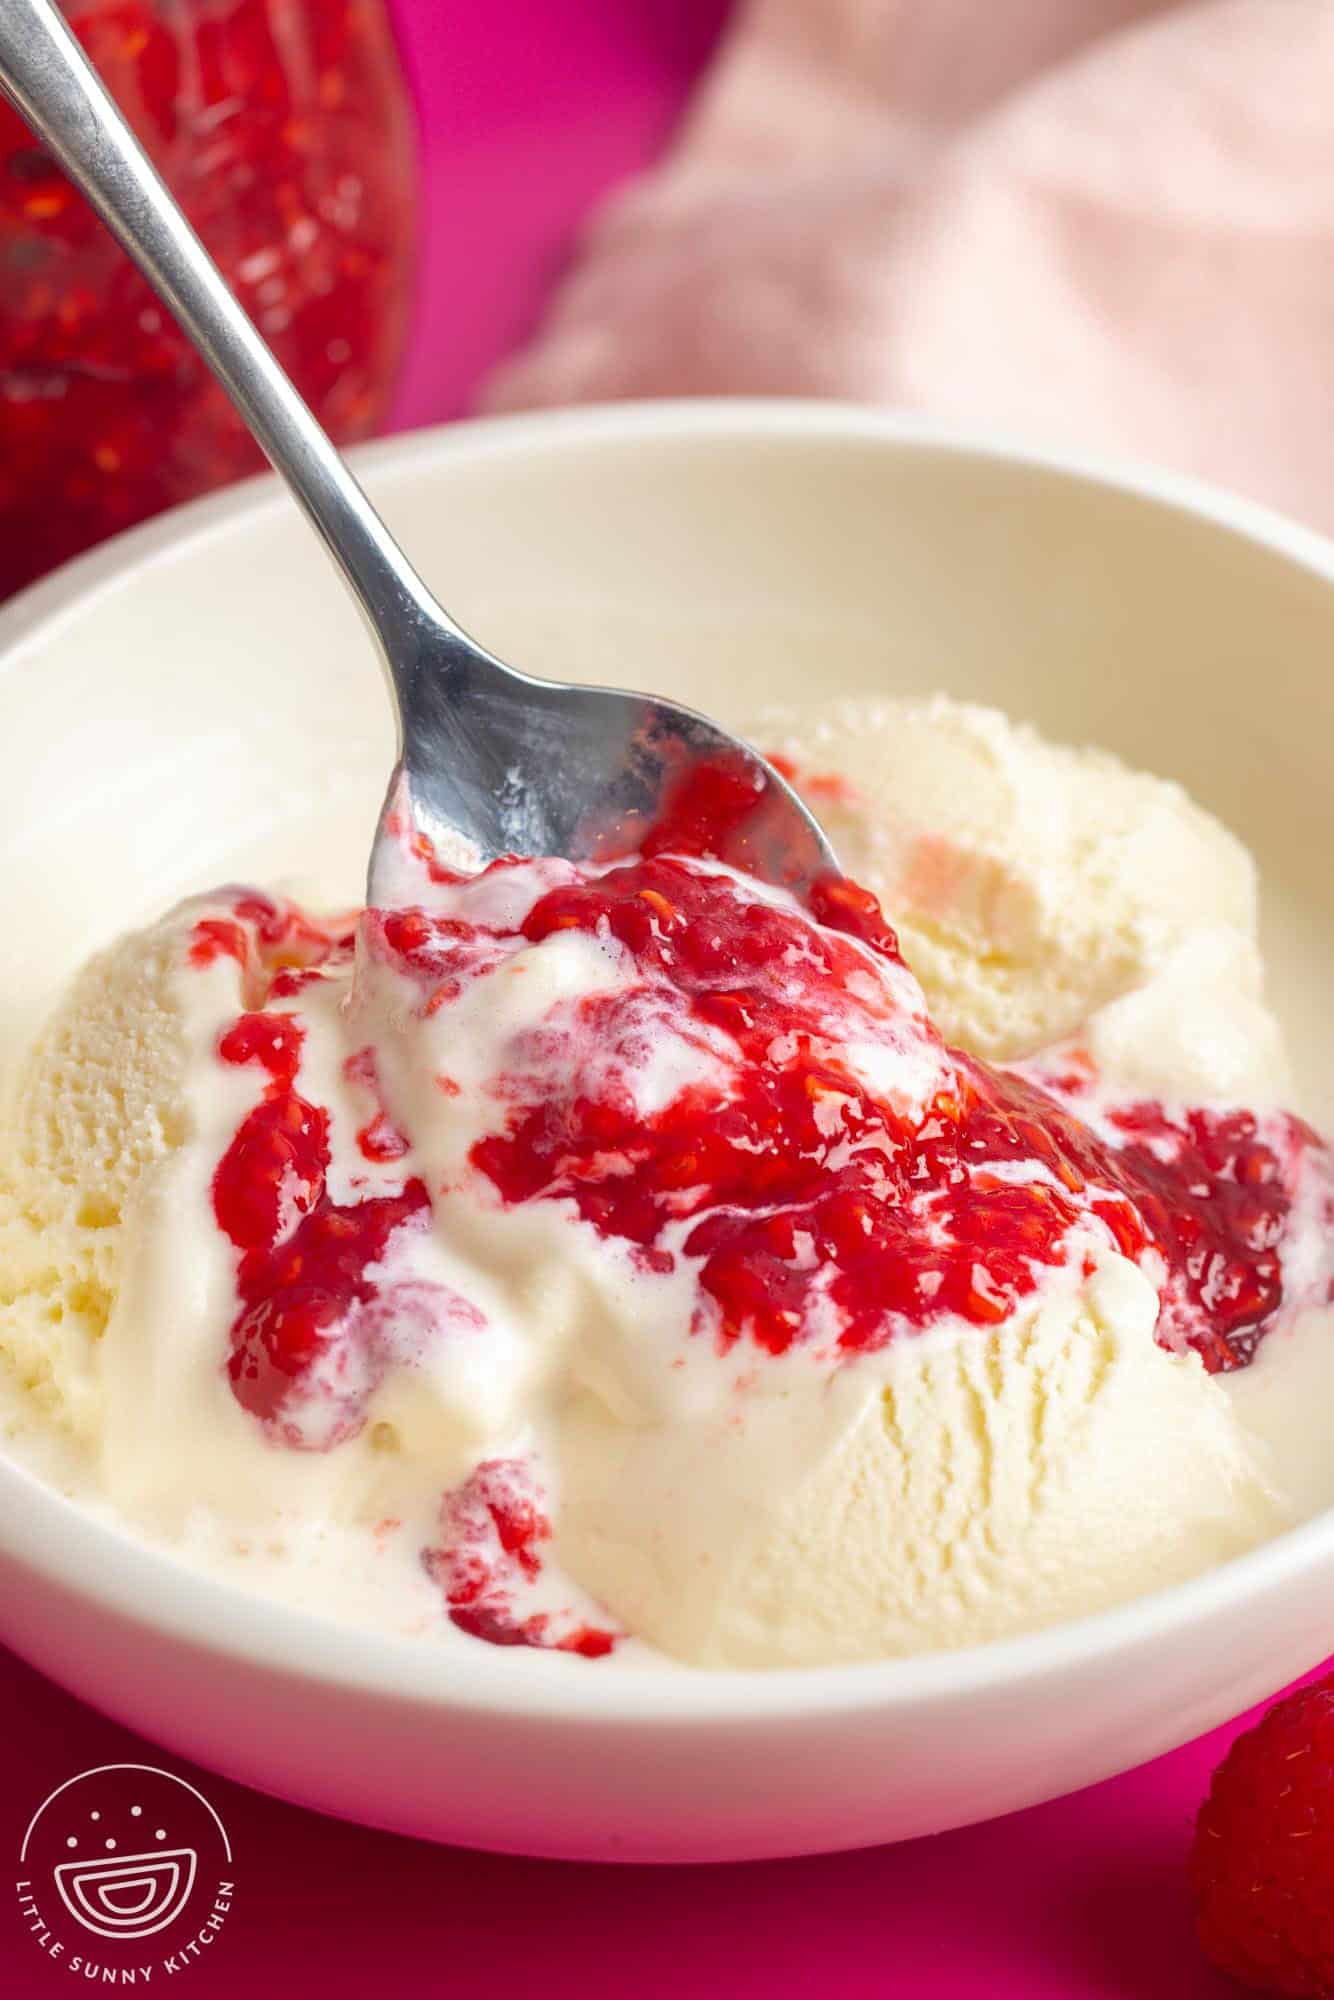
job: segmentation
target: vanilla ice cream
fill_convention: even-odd
[[[574,1433],[559,1549],[592,1591],[616,1607],[625,1624],[680,1658],[734,1667],[868,1659],[999,1637],[1123,1601],[1129,1575],[1140,1591],[1177,1581],[1250,1546],[1285,1523],[1284,1502],[1219,1386],[1193,1357],[1172,1356],[1153,1343],[1157,1295],[1126,1259],[1106,1257],[1090,1276],[984,1332],[926,1334],[819,1387],[764,1402],[739,1429],[719,1411],[711,1423],[624,1426],[593,1412]]]
[[[992,710],[938,696],[777,706],[749,718],[744,733],[790,768],[829,833],[843,868],[875,893],[892,918],[945,1039],[997,1060],[1022,1057],[1082,1031],[1091,1015],[1171,972],[1174,992],[1163,1011],[1180,1019],[1181,990],[1189,991],[1188,1030],[1198,1048],[1162,1083],[1168,1093],[1278,1097],[1289,1086],[1280,1033],[1262,1001],[1254,866],[1241,843],[1174,784],[1129,769],[1105,751],[1057,746]],[[1127,1058],[1151,1061],[1157,1033],[1141,1002],[1116,1040],[1113,1074]],[[1181,1035],[1174,1035],[1171,1062],[1182,1059]]]
[[[8,1124],[0,1160],[0,1345],[21,1383],[57,1421],[90,1440],[100,1435],[102,1408],[91,1364],[120,1294],[125,1247],[137,1237],[133,1212],[155,1169],[185,1138],[185,1051],[175,986],[176,938],[169,924],[153,934],[131,936],[90,963],[34,1053]]]
[[[468,878],[420,863],[401,907],[327,919],[243,888],[193,899],[90,963],[31,1055],[0,1150],[0,1354],[103,1504],[140,1533],[292,1601],[457,1645],[516,1644],[629,1664],[648,1646],[695,1665],[758,1667],[860,1660],[998,1637],[1108,1606],[1242,1552],[1334,1495],[1323,1442],[1293,1414],[1329,1372],[1330,1158],[1310,1128],[1274,1107],[1283,1049],[1260,992],[1251,864],[1235,842],[1175,789],[938,700],[759,718],[756,739],[788,757],[847,860],[902,922],[902,958],[873,898],[840,879],[816,886],[810,910],[698,853],[601,864],[512,860]]]

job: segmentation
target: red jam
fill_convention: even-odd
[[[327,1111],[311,1104],[294,1089],[303,1035],[296,1016],[264,1013],[244,1015],[219,1039],[218,1054],[226,1064],[259,1064],[270,1077],[264,1096],[243,1122],[217,1169],[212,1189],[217,1224],[241,1253],[236,1282],[242,1308],[231,1329],[228,1375],[239,1403],[292,1444],[324,1448],[356,1433],[365,1422],[366,1407],[389,1359],[372,1337],[381,1330],[381,1316],[360,1311],[378,1301],[381,1287],[369,1273],[382,1263],[392,1239],[405,1225],[426,1226],[430,1204],[423,1182],[410,1178],[399,1193],[338,1205],[329,1196],[324,1182],[330,1158]],[[317,1371],[317,1427],[296,1420],[288,1405],[298,1385],[309,1400]]]
[[[681,766],[673,777],[670,761],[664,783],[664,795],[653,820],[647,826],[632,815],[596,840],[591,850],[603,861],[670,855],[716,860],[765,882],[804,885],[808,875],[809,849],[793,852],[790,838],[792,825],[787,809],[775,814],[775,789],[764,769],[748,757],[730,752],[691,763],[680,744],[667,751]],[[788,767],[770,760],[784,778]]]
[[[504,1070],[491,1080],[492,1128],[469,1159],[507,1204],[560,1200],[646,1273],[667,1275],[691,1258],[701,1300],[690,1327],[726,1352],[744,1342],[776,1356],[804,1342],[834,1363],[954,1315],[985,1329],[1005,1321],[1053,1269],[1081,1256],[1087,1274],[1098,1242],[1140,1264],[1160,1293],[1159,1343],[1196,1351],[1209,1373],[1244,1368],[1293,1292],[1285,1266],[1297,1214],[1329,1236],[1334,1220],[1330,1157],[1312,1129],[1292,1116],[1104,1099],[1079,1052],[1021,1075],[947,1049],[929,1022],[875,898],[838,876],[813,884],[810,915],[691,861],[661,853],[560,882],[533,902],[517,931],[415,908],[366,913],[365,948],[413,982],[417,1018],[429,1019],[519,950],[574,931],[621,949],[612,983],[582,983],[508,1043]],[[216,1221],[237,1252],[237,1303],[226,1367],[235,1396],[277,1443],[323,1450],[359,1432],[388,1369],[411,1361],[450,1324],[485,1332],[481,1312],[446,1288],[390,1272],[398,1239],[430,1226],[432,1196],[420,1178],[393,1175],[410,1148],[387,1114],[374,1048],[357,1048],[343,1072],[365,1101],[354,1200],[330,1197],[330,1112],[301,1094],[303,1022],[270,1004],[348,971],[353,938],[262,897],[242,894],[196,923],[188,957],[200,969],[234,958],[247,1008],[218,1038],[218,1059],[264,1079],[213,1177]],[[496,1457],[442,1499],[439,1542],[421,1556],[455,1627],[488,1643],[605,1656],[620,1635],[543,1601],[544,1555],[553,1530],[533,1465]],[[636,1092],[664,1033],[694,1054],[655,1111]],[[682,837],[711,842],[707,813],[687,798]],[[448,1096],[460,1086],[443,1073],[432,1080]]]
[[[760,768],[734,755],[700,762],[669,792],[659,816],[637,846],[646,858],[663,854],[726,859],[738,866],[735,850],[772,786]]]
[[[451,1621],[460,1630],[494,1645],[554,1649],[589,1658],[606,1657],[620,1635],[560,1612],[523,1608],[523,1599],[542,1575],[542,1547],[551,1540],[552,1526],[531,1467],[524,1459],[491,1459],[480,1463],[466,1482],[445,1495],[440,1511],[441,1545],[423,1552],[423,1565],[443,1592]]]
[[[348,962],[353,938],[313,922],[292,906],[249,893],[233,897],[229,915],[202,917],[193,928],[189,959],[200,970],[224,955],[238,961],[253,1011],[242,1015],[220,1036],[216,1053],[226,1065],[258,1068],[266,1078],[261,1098],[242,1122],[213,1175],[213,1206],[219,1227],[239,1252],[236,1281],[241,1309],[231,1328],[228,1375],[238,1401],[287,1444],[323,1449],[362,1428],[370,1395],[403,1345],[402,1329],[391,1326],[395,1297],[402,1319],[413,1329],[425,1318],[441,1322],[472,1311],[450,1294],[423,1300],[421,1286],[406,1286],[390,1298],[373,1276],[400,1229],[425,1226],[430,1208],[424,1184],[412,1178],[398,1191],[339,1205],[328,1196],[329,1115],[296,1090],[305,1033],[297,1014],[262,1009]],[[366,1129],[375,1135],[382,1161],[402,1156],[381,1108]],[[379,1099],[373,1064],[362,1062],[356,1076]]]
[[[410,117],[382,0],[65,0],[64,13],[239,297],[325,424],[340,442],[370,435],[384,413],[404,334],[414,232]],[[258,467],[262,457],[201,360],[17,114],[0,102],[0,598],[107,535]]]
[[[363,1158],[373,1163],[384,1164],[402,1159],[409,1149],[407,1140],[393,1123],[384,1102],[374,1049],[368,1046],[349,1057],[344,1065],[344,1073],[348,1080],[360,1086],[374,1104],[374,1115],[357,1130],[357,1144]]]
[[[1223,1372],[1248,1364],[1285,1299],[1283,1251],[1297,1177],[1307,1155],[1328,1159],[1318,1135],[1302,1119],[1279,1111],[1261,1116],[1247,1109],[1166,1108],[1154,1101],[1134,1101],[1107,1111],[1107,1121],[1119,1134],[1108,1160],[1168,1264],[1164,1321],[1180,1326],[1211,1372]],[[1334,1223],[1334,1189],[1326,1169],[1317,1222],[1327,1231]]]
[[[1303,1154],[1319,1142],[1298,1120],[1279,1119],[1272,1140],[1249,1114],[1194,1111],[1169,1150],[1160,1141],[1175,1126],[1161,1107],[1133,1106],[1121,1113],[1125,1144],[1109,1145],[1035,1084],[959,1054],[947,1058],[950,1081],[921,1116],[900,1114],[850,1069],[828,1036],[828,996],[866,979],[865,959],[839,932],[850,932],[896,964],[898,951],[872,897],[842,881],[816,887],[818,933],[798,913],[735,898],[679,861],[664,859],[628,865],[542,897],[522,926],[532,942],[567,928],[612,935],[679,995],[685,1014],[734,1038],[739,1058],[725,1085],[694,1086],[647,1119],[627,1091],[588,1098],[575,1090],[518,1106],[505,1133],[481,1140],[471,1156],[509,1202],[567,1198],[599,1232],[660,1254],[666,1228],[698,1215],[683,1243],[715,1312],[700,1319],[725,1349],[744,1337],[777,1354],[801,1337],[816,1286],[836,1312],[842,1352],[866,1351],[951,1313],[982,1325],[1000,1323],[1066,1253],[1068,1232],[1082,1219],[1165,1282],[1159,1340],[1195,1348],[1211,1371],[1245,1365],[1283,1296],[1279,1246]],[[623,996],[595,996],[581,1003],[586,1030],[603,1047],[614,1046],[628,1019]]]
[[[190,965],[201,970],[223,958],[232,958],[241,969],[243,994],[248,1008],[261,1009],[271,1000],[293,997],[314,980],[325,978],[350,964],[355,946],[355,932],[322,925],[288,902],[278,903],[252,890],[234,892],[224,914],[200,918],[193,927],[189,955]]]

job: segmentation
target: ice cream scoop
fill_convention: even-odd
[[[1102,1067],[1148,1095],[1281,1102],[1292,1093],[1278,1022],[1264,1003],[1255,865],[1238,839],[1174,783],[1128,767],[1103,749],[1056,744],[998,711],[938,695],[811,700],[766,706],[743,725],[818,810],[845,869],[890,911],[906,957],[925,990],[932,1017],[947,1039],[991,1060],[1012,1061],[1080,1036]]]
[[[814,886],[812,908],[714,863],[670,852],[591,865],[511,857],[466,875],[409,852],[404,905],[324,918],[246,887],[196,897],[91,961],[35,1048],[0,1149],[0,1357],[80,1453],[115,1513],[206,1567],[259,1555],[279,1595],[309,1594],[357,1622],[623,1662],[646,1644],[695,1666],[764,1667],[866,1660],[1026,1632],[1195,1574],[1274,1535],[1329,1490],[1324,1427],[1237,1408],[1239,1379],[1318,1408],[1326,1378],[1334,1189],[1329,1154],[1308,1126],[1280,1111],[1129,1095],[1073,1045],[1007,1068],[947,1047],[873,897],[842,879]]]
[[[759,876],[799,887],[832,866],[832,853],[817,824],[782,778],[743,742],[682,705],[642,694],[539,680],[505,665],[465,633],[436,602],[229,289],[107,94],[51,0],[9,0],[0,19],[0,84],[80,188],[194,341],[332,554],[379,646],[399,721],[400,749],[370,867],[371,902],[392,902],[392,871],[405,821],[450,858],[479,865],[509,852],[583,859],[635,843],[635,830],[654,822],[667,794],[688,790],[699,767],[722,774],[733,803],[727,859]]]

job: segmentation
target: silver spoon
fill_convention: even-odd
[[[231,292],[124,121],[51,0],[0,0],[0,85],[174,313],[317,530],[353,592],[380,650],[399,721],[399,753],[370,860],[371,901],[392,901],[402,853],[399,829],[420,830],[447,855],[477,865],[505,853],[591,859],[632,848],[700,768],[722,764],[755,798],[721,855],[751,872],[801,891],[836,863],[820,828],[781,777],[750,748],[703,716],[659,697],[537,679],[502,663],[458,627],[434,599]]]

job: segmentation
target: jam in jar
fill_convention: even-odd
[[[247,310],[336,440],[358,440],[377,427],[392,388],[407,318],[414,234],[411,116],[383,0],[66,0],[66,17]],[[118,529],[257,468],[264,462],[229,402],[151,291],[17,115],[0,101],[0,597]]]

